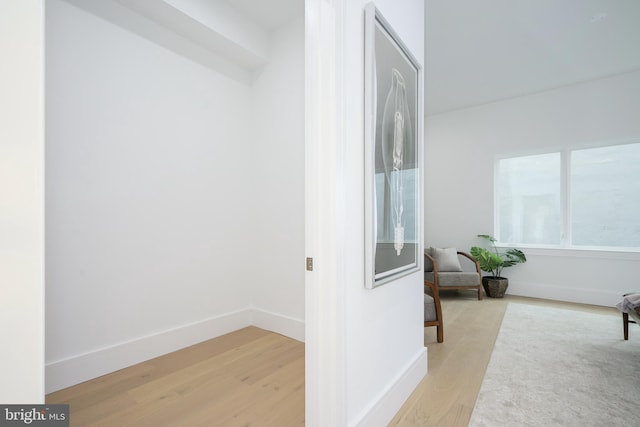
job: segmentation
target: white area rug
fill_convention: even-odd
[[[531,426],[598,426],[640,426],[640,327],[630,324],[629,342],[623,340],[621,316],[612,316],[521,304],[509,303],[469,425],[474,427]]]

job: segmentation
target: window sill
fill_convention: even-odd
[[[640,261],[640,248],[611,249],[599,248],[570,248],[550,247],[532,246],[522,245],[502,244],[496,243],[496,247],[505,249],[510,248],[517,248],[523,251],[525,255],[559,257],[584,258],[610,259]]]

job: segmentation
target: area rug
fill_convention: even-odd
[[[623,341],[621,316],[600,314],[530,305],[510,303],[507,308],[469,425],[475,427],[527,426],[598,426],[621,426],[640,425],[640,327],[629,324],[630,334],[629,341]]]

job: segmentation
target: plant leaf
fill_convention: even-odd
[[[511,248],[512,249],[507,249],[505,252],[505,256],[509,259],[513,261],[515,263],[522,263],[526,262],[526,257],[524,253],[520,250]]]
[[[493,252],[484,248],[478,247],[472,247],[470,251],[472,256],[477,260],[479,264],[481,269],[486,272],[490,272],[494,275],[498,275],[499,270],[503,263],[503,259],[499,256]]]

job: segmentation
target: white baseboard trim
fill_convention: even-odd
[[[281,334],[299,341],[304,341],[304,321],[299,320],[255,308],[248,308],[134,340],[65,359],[48,363],[45,367],[45,393],[51,393],[145,361],[249,326],[254,326]]]
[[[262,329],[268,330],[302,342],[305,342],[305,325],[304,320],[295,319],[275,313],[263,310],[257,308],[253,308],[252,313],[252,325]]]
[[[423,378],[427,373],[427,348],[423,348],[397,377],[390,383],[388,387],[380,393],[379,397],[352,422],[349,423],[350,426],[365,427],[383,427],[387,426]]]
[[[612,307],[616,305],[622,298],[623,292],[612,291],[605,288],[600,290],[592,289],[585,289],[573,287],[518,282],[510,280],[507,294],[535,298],[547,299],[561,301]]]

